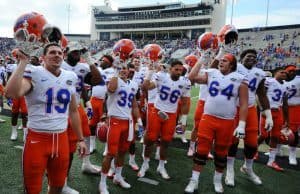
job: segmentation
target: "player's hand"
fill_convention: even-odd
[[[20,62],[20,64],[26,64],[26,66],[29,62],[29,55],[23,51],[19,49],[17,51],[17,56]]]
[[[90,120],[92,118],[93,114],[92,106],[90,101],[88,101],[86,102],[86,106],[85,110],[88,117]]]
[[[85,48],[81,50],[81,55],[82,59],[84,59],[86,63],[90,65],[94,65],[96,61],[92,58],[89,51]]]
[[[87,153],[88,148],[87,147],[84,141],[82,140],[83,141],[79,141],[77,145],[78,147],[78,153],[80,157],[84,157]]]
[[[144,132],[143,122],[142,122],[141,118],[139,118],[137,119],[138,129],[138,138],[141,138],[143,136]]]
[[[265,117],[266,115],[265,125],[266,126],[264,126],[267,132],[268,132],[272,130],[274,124],[273,123],[272,115],[270,109],[268,109],[264,111]]]
[[[239,121],[239,123],[237,127],[234,131],[234,134],[233,135],[238,138],[243,139],[245,136],[245,128],[246,124],[245,121]]]

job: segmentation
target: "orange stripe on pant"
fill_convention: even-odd
[[[234,132],[234,123],[235,123],[234,119],[223,119],[215,117],[215,116],[204,114],[201,119],[199,125],[198,134],[198,138],[197,153],[201,155],[208,155],[209,152],[214,141],[216,155],[220,157],[226,157],[228,152],[229,146],[231,145],[233,130]]]
[[[176,125],[176,118],[177,114],[175,113],[167,113],[169,117],[169,119],[168,120],[164,120],[159,117],[158,114],[159,110],[154,107],[148,110],[148,119],[149,123],[148,128],[146,132],[146,138],[151,141],[155,141],[160,137],[162,141],[169,142],[172,140]]]
[[[88,123],[88,118],[86,114],[82,105],[79,105],[78,108],[78,110],[81,121],[82,132],[84,137],[89,137],[90,135],[90,131]],[[68,125],[67,131],[68,133],[69,141],[70,153],[74,153],[76,151],[76,147],[78,139],[76,134],[72,128],[69,120]]]
[[[293,132],[297,132],[300,128],[300,105],[295,105],[297,106],[290,106],[288,107],[289,115],[289,124],[290,124],[289,126],[290,128]]]
[[[41,192],[42,188],[42,183],[45,170],[47,170],[48,182],[49,185],[55,187],[63,187],[67,174],[69,162],[69,148],[68,141],[67,132],[57,133],[53,134],[49,133],[43,133],[35,132],[29,129],[24,148],[23,155],[23,174],[26,193],[33,194],[37,194]]]
[[[110,117],[109,120],[109,129],[107,137],[108,153],[109,155],[114,156],[119,152],[125,152],[128,150],[130,143],[131,142],[126,139],[128,139],[129,129],[129,120],[124,120],[114,117]]]
[[[23,113],[27,114],[28,113],[26,103],[24,95],[23,97],[21,97],[17,99],[13,99],[12,104],[12,113]]]
[[[101,99],[95,97],[91,97],[91,100],[90,100],[92,107],[93,114],[91,120],[89,121],[89,125],[92,126],[96,126],[98,122],[99,122],[101,117],[103,114],[103,109],[104,101],[105,100]]]

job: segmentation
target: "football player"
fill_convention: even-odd
[[[124,66],[119,66],[120,70],[113,76],[108,84],[107,88],[108,94],[107,103],[109,128],[107,136],[107,153],[104,158],[102,164],[101,179],[99,185],[99,190],[101,194],[108,194],[107,186],[106,181],[108,172],[110,168],[112,160],[115,158],[115,175],[113,179],[114,183],[119,185],[123,188],[129,189],[131,185],[125,181],[122,175],[122,171],[124,163],[124,158],[130,144],[134,137],[134,125],[132,115],[132,113],[136,120],[140,119],[138,106],[135,97],[138,89],[138,85],[134,82],[128,79],[129,69],[127,66],[123,65]]]
[[[153,65],[149,65],[149,70],[146,76],[142,87],[146,90],[150,90],[156,87],[159,94],[156,98],[154,103],[154,107],[151,109],[149,111],[148,123],[152,123],[148,127],[144,139],[145,148],[144,159],[143,165],[138,173],[138,177],[144,177],[146,172],[149,168],[149,163],[152,145],[160,138],[160,159],[157,171],[164,179],[171,179],[167,172],[165,168],[165,161],[167,157],[167,149],[168,145],[172,139],[175,131],[177,114],[176,113],[179,99],[181,99],[182,105],[181,110],[181,114],[187,114],[188,108],[188,101],[190,94],[191,84],[189,80],[181,76],[183,70],[183,66],[182,62],[176,60],[171,63],[170,71],[167,75],[164,73],[157,73],[154,75],[154,79],[150,80],[154,73],[154,69]]]
[[[299,118],[300,110],[300,76],[296,74],[297,69],[295,65],[285,66],[285,70],[287,73],[287,78],[286,82],[288,93],[288,99],[289,123],[289,127],[293,132],[295,138],[294,141],[289,144],[289,164],[292,165],[297,165],[296,152],[296,148],[299,143],[299,139],[300,121],[300,116]]]
[[[267,166],[272,168],[278,171],[283,171],[283,169],[276,163],[275,158],[278,151],[277,146],[280,142],[280,138],[282,127],[289,127],[288,114],[288,110],[286,90],[286,86],[284,81],[287,77],[286,72],[282,67],[274,69],[274,78],[270,78],[266,80],[265,85],[267,92],[267,96],[269,100],[271,109],[272,118],[274,125],[270,131],[270,144],[269,142],[270,148],[269,159],[267,163]],[[266,130],[264,130],[264,126],[267,119],[263,116],[261,120],[261,131],[259,139],[259,143],[260,143],[269,136]]]
[[[71,124],[78,138],[78,147],[80,156],[84,156],[87,149],[84,141],[79,122],[79,118],[75,96],[75,86],[77,79],[76,75],[72,72],[62,70],[60,67],[63,60],[63,52],[60,46],[54,42],[45,46],[43,53],[44,62],[44,66],[35,67],[31,66],[26,67],[29,61],[29,57],[22,52],[18,52],[19,64],[9,80],[6,87],[6,97],[17,98],[25,95],[26,100],[28,104],[28,111],[29,115],[28,126],[29,130],[26,139],[23,154],[23,173],[25,193],[40,193],[42,190],[42,183],[45,171],[47,169],[47,173],[49,188],[48,193],[61,193],[67,175],[69,159],[68,135],[66,130],[69,116]]]
[[[216,193],[223,193],[222,179],[223,171],[226,166],[226,159],[229,147],[232,140],[232,134],[239,138],[244,138],[248,105],[248,81],[244,76],[236,72],[237,64],[236,58],[231,54],[225,54],[219,62],[218,70],[216,69],[208,69],[199,75],[198,73],[201,67],[201,61],[204,61],[203,56],[199,60],[200,62],[195,65],[189,76],[190,80],[195,82],[208,85],[208,95],[205,102],[204,111],[199,124],[197,152],[194,155],[194,162],[192,176],[189,183],[185,189],[185,192],[192,193],[198,188],[198,181],[200,173],[207,160],[209,152],[214,140],[214,147],[215,155],[214,159],[215,167],[215,171],[213,180],[214,188]],[[239,125],[234,130],[235,124],[236,104],[239,102],[240,107],[239,114]]]
[[[66,52],[67,56],[66,57],[66,61],[62,63],[61,68],[65,70],[72,71],[77,75],[76,90],[76,101],[78,106],[78,110],[80,115],[81,125],[83,132],[85,142],[89,148],[90,147],[90,134],[91,136],[90,129],[88,123],[88,118],[86,113],[84,109],[81,104],[81,99],[80,101],[82,90],[83,92],[84,82],[92,86],[97,85],[103,82],[103,80],[100,73],[92,60],[90,59],[89,52],[84,50],[84,48],[77,42],[69,42]],[[90,159],[90,153],[88,148],[87,154],[83,158],[82,166],[81,168],[82,172],[94,174],[100,174],[100,167],[95,165],[91,164]],[[70,151],[70,155],[69,170],[71,166],[73,159],[73,155],[76,150],[76,143],[78,140],[70,125],[68,129]],[[64,192],[75,191],[67,186],[67,183],[62,191]],[[83,57],[87,63],[79,63],[81,57]]]

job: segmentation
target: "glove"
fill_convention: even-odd
[[[12,106],[13,103],[11,98],[7,99],[7,102],[6,102],[9,107],[13,107]]]
[[[92,65],[94,65],[96,61],[91,57],[90,53],[87,49],[83,49],[81,55],[82,59],[84,59],[85,60],[87,64]]]
[[[184,129],[182,125],[183,124],[178,124],[175,129],[177,135],[178,133],[179,135],[184,134]]]
[[[231,54],[235,55],[235,51],[236,51],[235,45],[222,45],[219,50],[218,54],[216,55],[215,59],[219,60],[226,54]]]
[[[235,137],[242,139],[245,137],[245,128],[246,124],[245,121],[239,121],[239,123],[233,134]]]
[[[92,107],[90,101],[87,101],[86,104],[86,110],[85,110],[87,115],[89,119],[91,119],[93,115]]]
[[[265,117],[266,115],[265,125],[264,127],[268,132],[272,130],[274,123],[273,125],[272,115],[270,109],[268,109],[264,111]]]
[[[159,117],[163,120],[168,120],[169,118],[168,114],[162,111],[159,111],[158,113]]]
[[[210,53],[207,52],[209,51],[205,51],[202,55],[201,53],[201,56],[199,60],[200,65],[201,64],[205,64],[205,65],[209,63],[210,61]]]
[[[141,119],[140,117],[137,121],[138,127],[138,135],[137,133],[138,138],[139,138],[143,137],[144,131],[144,129],[143,124]]]

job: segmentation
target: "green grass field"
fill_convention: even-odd
[[[150,170],[147,172],[146,177],[160,182],[157,186],[138,181],[137,173],[130,169],[128,165],[124,166],[123,175],[132,186],[130,190],[125,190],[117,186],[113,185],[112,180],[108,180],[109,191],[113,194],[125,194],[129,193],[140,194],[180,194],[184,193],[184,189],[188,182],[191,175],[192,160],[186,156],[186,150],[172,147],[169,148],[169,159],[166,167],[171,177],[169,181],[163,180],[156,172],[156,168],[158,164],[157,160],[152,159],[150,163]],[[255,163],[255,170],[262,179],[263,185],[257,186],[248,181],[246,177],[238,171],[242,164],[242,160],[236,160],[236,188],[229,188],[224,185],[225,193],[232,194],[296,194],[300,193],[300,172],[292,169],[287,169],[283,172],[279,173],[259,163]],[[1,117],[8,121],[1,124],[0,137],[0,194],[17,194],[23,192],[21,163],[22,153],[22,149],[14,147],[17,146],[23,146],[22,137],[22,131],[19,131],[19,135],[18,140],[14,142],[10,141],[10,117]],[[83,194],[94,194],[98,193],[98,184],[101,176],[88,175],[80,173],[81,162],[76,155],[71,170],[69,180],[69,185],[76,189]],[[199,190],[194,193],[210,194],[214,193],[212,181],[214,169],[213,161],[209,161],[203,172],[200,176]],[[103,147],[102,143],[97,142],[97,152],[91,156],[92,163],[100,165],[103,157],[102,155]],[[137,142],[137,163],[142,164],[141,151],[141,144]],[[189,130],[192,125],[192,117],[195,103],[198,99],[193,97],[193,104],[189,118]],[[197,96],[198,92],[195,88],[192,92],[192,96]],[[46,178],[43,187],[43,193],[46,193]],[[128,159],[125,160],[127,165]]]

